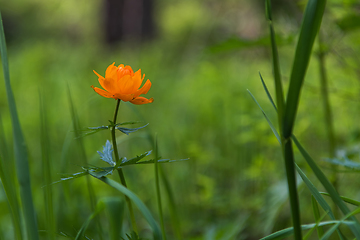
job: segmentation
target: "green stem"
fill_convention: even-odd
[[[161,224],[162,236],[164,240],[166,240],[166,237],[164,224],[162,208],[161,194],[160,189],[159,179],[159,175],[158,156],[158,149],[157,138],[155,138],[155,165],[154,163],[155,171],[155,180],[157,197],[158,203],[158,207],[160,219]]]
[[[112,140],[115,157],[116,162],[117,164],[120,158],[119,157],[119,156],[117,148],[116,137],[115,132],[116,128],[115,128],[117,117],[117,115],[121,100],[119,99],[118,98],[116,105],[113,121],[114,126],[113,126],[111,130]],[[134,212],[132,207],[131,200],[126,196],[125,195],[125,199],[127,203],[129,211],[131,222],[132,227],[134,232],[137,233],[138,233],[137,229],[137,225],[135,219]],[[120,179],[122,185],[127,188],[125,177],[121,168],[119,168],[117,169]]]
[[[291,134],[287,136],[284,136],[285,132],[285,116],[284,112],[285,108],[285,103],[282,84],[278,52],[275,37],[275,33],[272,21],[271,4],[271,0],[266,0],[266,14],[268,21],[269,25],[273,62],[273,68],[275,84],[276,92],[276,101],[277,105],[278,121],[281,139],[281,143],[283,155],[285,163],[286,174],[288,186],[290,203],[292,220],[293,222],[294,234],[295,240],[301,240],[302,238],[299,204],[297,189],[295,170],[294,156],[292,147]]]
[[[322,39],[321,34],[319,31],[318,38],[319,49],[318,56],[320,77],[321,91],[323,105],[324,113],[324,117],[328,142],[329,157],[332,158],[335,156],[335,146],[336,146],[333,120],[330,103],[328,91],[328,79],[326,69],[326,64],[325,59],[326,51],[323,46],[323,42]],[[332,167],[332,175],[330,179],[332,184],[337,191],[338,185],[337,166],[333,164]],[[334,211],[335,216],[338,216],[337,206],[336,208],[335,206]]]
[[[286,172],[288,184],[289,195],[291,210],[294,232],[294,239],[297,240],[301,240],[302,238],[301,223],[300,218],[299,203],[297,189],[295,170],[294,157],[292,142],[290,138],[283,138],[282,143],[283,151],[284,155]]]

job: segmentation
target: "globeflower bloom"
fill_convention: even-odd
[[[94,72],[99,78],[98,80],[103,89],[91,86],[94,90],[96,92],[100,95],[107,98],[112,98],[116,100],[121,100],[125,102],[130,102],[138,105],[145,104],[153,102],[153,98],[148,99],[140,96],[142,94],[146,94],[151,87],[151,83],[149,78],[141,88],[140,87],[146,74],[141,75],[141,69],[140,69],[134,73],[134,72],[130,66],[125,66],[121,63],[117,68],[114,61],[106,70],[105,74],[105,78],[100,75],[94,70]]]

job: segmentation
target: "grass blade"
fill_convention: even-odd
[[[341,196],[340,196],[344,201],[348,203],[358,207],[360,206],[360,202],[353,199]],[[320,194],[327,196],[331,196],[329,194],[324,192],[320,192]]]
[[[78,232],[76,237],[75,240],[79,240],[83,238],[86,230],[88,227],[92,219],[93,219],[105,208],[105,204],[103,202],[99,202],[96,207],[94,212],[89,216],[83,224],[79,231]]]
[[[19,203],[17,199],[16,192],[15,193],[16,188],[15,184],[11,182],[11,175],[9,174],[8,167],[7,169],[4,163],[5,163],[2,156],[0,156],[0,180],[7,198],[10,210],[14,228],[14,233],[15,239],[21,240],[22,239],[21,221],[19,209],[20,209]]]
[[[279,231],[269,235],[265,237],[260,239],[261,240],[272,240],[283,239],[287,237],[292,236],[294,233],[294,231],[293,227],[291,227]],[[314,223],[315,224],[311,224],[303,225],[301,227],[302,230],[308,230],[313,228],[316,226],[324,226],[331,225],[339,223],[351,224],[354,222],[346,221],[340,221],[334,220],[332,221],[320,222],[318,225]]]
[[[322,208],[327,212],[328,212],[330,217],[334,220],[335,220],[335,216],[332,212],[331,208],[327,203],[320,193],[315,187],[312,183],[297,165],[295,164],[296,169],[299,174],[302,178],[304,182],[305,183],[312,194],[319,203]],[[248,91],[250,95],[258,106],[262,112],[269,125],[277,139],[280,144],[281,144],[281,140],[275,128],[265,112],[264,111],[250,91]],[[340,231],[339,230],[339,235],[341,239],[344,239]],[[267,91],[270,101],[272,100],[271,96]],[[263,83],[265,89],[267,90],[265,83]],[[274,108],[276,109],[275,105],[273,104]]]
[[[321,220],[320,213],[319,209],[318,204],[314,196],[312,195],[311,197],[313,210],[314,216],[316,222],[320,222]],[[323,227],[318,227],[316,228],[317,230],[318,238],[320,238],[324,235],[324,231]]]
[[[161,165],[159,165],[159,168],[163,184],[164,184],[164,189],[168,199],[168,201],[170,212],[171,218],[175,233],[177,239],[179,240],[183,239],[181,225],[181,221],[179,220],[177,208],[177,204],[176,204],[174,195],[169,181],[167,178]]]
[[[339,228],[340,224],[344,223],[351,229],[352,229],[356,228],[355,223],[355,222],[344,221],[350,217],[353,218],[356,214],[360,213],[360,208],[357,208],[345,216],[342,220],[337,223],[327,231],[321,239],[322,240],[326,240],[331,236],[333,232]],[[360,239],[360,235],[357,232],[353,231],[356,237],[356,239]]]
[[[41,95],[39,95],[40,105],[40,115],[41,129],[40,133],[41,137],[42,162],[42,165],[44,184],[46,187],[44,189],[44,198],[46,214],[46,220],[48,235],[51,240],[55,239],[55,232],[56,232],[55,228],[53,200],[52,189],[52,178],[50,162],[49,150],[50,146],[49,145],[50,139],[48,133],[47,117],[46,115],[44,103],[42,99]]]
[[[346,205],[330,182],[314,161],[298,141],[294,135],[293,134],[292,138],[295,144],[314,173],[319,181],[321,182],[324,187],[330,195],[335,204],[336,204],[345,215],[350,213],[349,209]],[[360,225],[358,221],[355,217],[351,216],[350,219],[355,222],[355,227],[351,228],[354,234],[356,235],[360,234]]]
[[[313,184],[307,177],[303,171],[296,165],[296,169],[300,176],[303,180],[307,187],[310,191],[312,195],[312,199],[313,197],[317,202],[313,203],[317,205],[317,203],[322,207],[324,211],[328,213],[328,214],[332,220],[336,220],[335,217],[335,216],[330,206],[322,196],[321,194],[316,188]],[[320,229],[321,229],[319,226],[318,230],[319,236],[319,237],[323,235],[323,230],[319,230]],[[340,239],[344,239],[339,229],[338,232]]]
[[[162,238],[161,232],[159,227],[155,220],[148,209],[144,204],[135,194],[125,187],[119,183],[115,181],[105,177],[103,177],[98,179],[105,183],[114,188],[128,197],[133,201],[145,218],[153,230],[154,239],[159,240],[163,239]]]
[[[159,175],[158,153],[158,147],[157,136],[155,136],[155,161],[154,165],[155,171],[155,178],[156,194],[157,198],[159,215],[160,219],[162,235],[163,239],[166,240],[166,237],[164,223],[162,207],[161,194],[160,190]]]
[[[272,52],[272,61],[273,71],[275,83],[276,97],[276,101],[278,108],[278,116],[279,126],[282,126],[283,117],[284,109],[284,96],[282,84],[281,79],[281,74],[279,60],[277,46],[275,38],[275,32],[273,26],[271,10],[271,2],[270,0],[266,0],[266,14],[269,26]],[[261,74],[260,77],[263,83],[264,83]]]
[[[292,70],[291,72],[289,89],[287,94],[285,110],[284,115],[284,135],[285,139],[289,138],[291,137],[297,111],[300,95],[301,90],[306,72],[309,62],[311,53],[315,38],[319,30],[321,23],[326,3],[326,0],[309,0],[306,7],[301,28],[294,59]]]
[[[25,142],[21,128],[17,112],[14,95],[13,94],[10,83],[10,78],[7,54],[6,44],[5,37],[2,20],[1,14],[0,12],[0,17],[1,21],[0,26],[0,52],[2,61],[4,76],[6,93],[10,112],[13,130],[14,148],[15,157],[17,174],[17,178],[19,183],[20,189],[20,196],[23,212],[25,226],[28,238],[29,239],[35,240],[39,239],[37,224],[33,202],[30,179],[27,150]]]
[[[108,197],[102,200],[105,204],[105,209],[107,213],[109,221],[109,231],[110,239],[113,240],[117,240],[121,239],[122,228],[125,210],[125,200],[124,202],[121,198],[115,197]]]

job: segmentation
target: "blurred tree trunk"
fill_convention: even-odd
[[[105,0],[105,20],[106,42],[110,44],[116,42],[126,39],[141,40],[145,40],[150,39],[153,35],[154,31],[153,8],[153,0]]]

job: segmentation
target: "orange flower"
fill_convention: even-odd
[[[134,104],[140,105],[142,104],[153,103],[153,98],[148,99],[140,96],[142,94],[146,94],[149,90],[151,88],[151,84],[150,80],[147,80],[144,85],[140,88],[141,85],[145,76],[145,74],[141,77],[141,69],[140,69],[134,73],[130,66],[125,66],[121,64],[116,68],[115,62],[106,69],[105,78],[100,75],[95,71],[94,72],[99,78],[98,80],[100,84],[105,90],[92,86],[91,87],[100,95],[107,98],[119,99],[126,102],[129,101]]]

